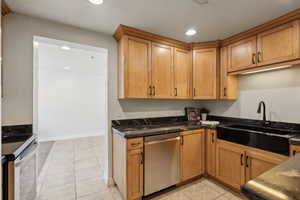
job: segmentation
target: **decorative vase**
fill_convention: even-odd
[[[209,114],[205,113],[202,113],[201,116],[202,121],[206,121],[207,119],[207,115]]]

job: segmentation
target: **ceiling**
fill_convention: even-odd
[[[7,4],[14,12],[64,23],[87,29],[109,34],[113,34],[119,24],[130,26],[154,33],[180,40],[190,42],[195,42],[208,41],[222,39],[261,24],[295,9],[300,8],[300,0],[209,0],[209,4],[200,5],[194,2],[197,0],[104,0],[104,4],[97,6],[92,5],[86,0],[6,0]],[[185,36],[185,31],[190,28],[194,28],[198,31],[197,35],[190,37]]]

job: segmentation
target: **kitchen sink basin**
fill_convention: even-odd
[[[290,135],[292,134],[291,131],[287,130],[278,129],[266,127],[253,126],[249,125],[230,125],[226,127],[231,128],[233,128],[240,129],[248,131],[253,131],[263,133],[273,134],[284,135]]]
[[[219,139],[239,144],[252,147],[284,155],[289,155],[289,139],[295,136],[294,132],[289,130],[285,130],[267,127],[254,126],[250,125],[232,124],[234,125],[227,125],[219,126],[217,135],[218,139]]]

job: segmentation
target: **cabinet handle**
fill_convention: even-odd
[[[295,156],[297,152],[296,150],[293,150],[293,154],[292,152],[293,156]]]
[[[153,88],[152,93],[153,91],[152,95],[155,96],[156,94],[156,90],[154,85]]]
[[[141,159],[140,164],[143,165],[144,163],[144,155],[142,151],[140,155],[141,157],[141,158],[140,161]]]
[[[214,138],[215,136],[214,131],[212,134],[212,143],[216,142],[215,141]]]
[[[261,57],[262,53],[260,52],[258,52],[258,55],[257,58],[259,64],[261,61]]]
[[[225,98],[227,95],[227,89],[228,88],[224,87],[224,94]]]
[[[149,86],[149,96],[152,96],[152,86]]]
[[[196,88],[194,88],[193,91],[193,96],[196,96]]]
[[[241,154],[240,160],[241,162],[241,166],[243,166],[243,160],[244,154]]]
[[[253,53],[252,56],[252,64],[256,64],[256,53]]]
[[[246,167],[249,168],[248,159],[250,157],[246,156]]]
[[[184,138],[185,137],[181,136],[181,143],[182,147],[184,144]]]
[[[176,87],[175,89],[175,96],[179,95],[178,94],[177,92],[178,92]]]

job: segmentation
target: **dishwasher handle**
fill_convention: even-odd
[[[145,143],[145,146],[157,144],[166,142],[175,141],[179,141],[180,139],[179,135],[178,137],[172,138],[167,139],[159,140],[148,142]]]

